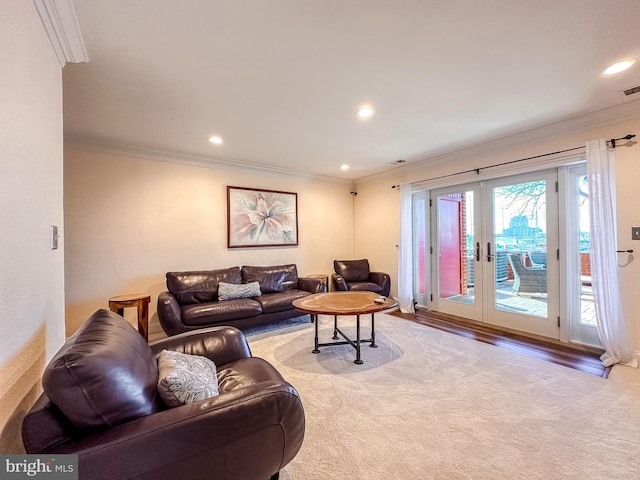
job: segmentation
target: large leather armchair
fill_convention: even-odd
[[[371,272],[367,258],[359,260],[334,260],[334,269],[336,273],[332,275],[332,282],[334,290],[339,291],[369,291],[378,293],[382,296],[389,296],[391,285],[390,276],[382,272]]]
[[[79,455],[79,479],[224,479],[263,480],[278,478],[279,470],[292,460],[303,443],[305,420],[303,408],[297,392],[267,361],[252,356],[244,335],[234,327],[214,327],[174,336],[149,345],[124,318],[106,310],[98,310],[63,346],[45,369],[43,385],[45,391],[23,420],[22,436],[27,453]],[[216,365],[220,395],[174,408],[165,406],[158,394],[157,357],[163,349],[209,357]]]

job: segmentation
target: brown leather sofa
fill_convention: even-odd
[[[303,442],[305,426],[304,410],[297,392],[267,361],[252,356],[244,334],[232,327],[216,327],[171,337],[149,345],[124,318],[108,310],[98,310],[61,348],[45,369],[43,381],[44,392],[22,421],[22,436],[27,453],[79,455],[79,479],[191,479],[262,480],[278,478],[279,471],[295,457]],[[220,395],[174,408],[164,406],[157,389],[158,375],[157,358],[162,349],[206,356],[215,362]]]
[[[157,310],[159,321],[165,333],[169,336],[206,327],[221,325],[229,325],[243,329],[277,322],[305,314],[293,308],[292,301],[314,293],[324,292],[326,288],[322,280],[315,278],[299,278],[295,264],[273,266],[247,266],[205,271],[170,272],[166,274],[167,291],[161,293],[158,298]],[[261,295],[251,298],[242,298],[220,301],[218,297],[219,283],[246,284],[258,281]]]
[[[362,259],[360,260],[334,260],[334,269],[336,273],[332,275],[332,282],[334,290],[339,291],[370,291],[386,297],[389,296],[391,285],[390,276],[382,272],[371,272],[368,259]]]

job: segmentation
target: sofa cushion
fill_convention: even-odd
[[[261,293],[259,282],[253,282],[245,284],[231,284],[223,282],[220,282],[218,286],[218,299],[221,301],[242,298],[250,298],[259,296]]]
[[[164,349],[158,357],[158,367],[159,373],[158,390],[165,404],[170,407],[175,407],[192,403],[219,395],[216,367],[213,361],[206,357],[198,355],[192,355]]]
[[[310,295],[310,292],[303,291],[296,289],[288,290],[284,292],[280,292],[269,294],[267,294],[254,298],[261,304],[263,313],[271,313],[285,311],[293,309],[292,302],[297,299]]]
[[[243,266],[241,270],[243,282],[248,283],[256,281],[259,283],[262,294],[279,292],[296,288],[298,283],[298,279],[297,268],[295,264],[287,264],[289,265],[269,266]]]
[[[348,285],[350,291],[367,291],[377,293],[381,293],[382,287],[376,283],[368,282],[350,282]]]
[[[161,407],[157,392],[158,371],[156,361],[150,348],[144,339],[125,319],[113,312],[102,309],[95,312],[65,343],[52,359],[44,371],[43,380],[44,391],[54,405],[78,428],[91,428],[113,426],[159,411]]]
[[[243,282],[239,267],[232,267],[224,269],[203,271],[169,272],[166,275],[166,281],[168,290],[176,297],[180,305],[184,305],[215,301],[218,299],[218,286],[220,282],[239,284]]]
[[[193,304],[182,307],[182,322],[186,325],[194,326],[220,324],[231,320],[256,316],[262,313],[261,305],[253,299],[236,299],[227,301]]]
[[[334,260],[334,268],[335,272],[343,277],[346,282],[359,282],[368,281],[370,269],[368,259],[363,259],[359,260]]]

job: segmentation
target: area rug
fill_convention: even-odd
[[[320,354],[313,354],[313,327],[307,316],[266,330],[247,333],[252,353],[271,362],[300,393],[306,413],[306,436],[298,456],[280,473],[283,480],[340,479],[640,479],[640,372],[626,367],[614,367],[608,380],[522,355],[385,314],[376,317],[377,348],[362,346],[363,365],[354,365],[354,349],[347,345],[321,348]],[[332,341],[332,317],[320,317],[320,342]],[[340,321],[346,332],[354,334],[348,318]],[[366,336],[369,322],[362,329]]]

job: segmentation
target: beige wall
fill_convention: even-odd
[[[398,189],[391,189],[392,182],[384,182],[379,185],[366,185],[355,188],[358,193],[354,201],[354,213],[355,258],[368,258],[372,271],[379,271],[389,273],[392,279],[392,287],[391,296],[397,296],[397,275],[399,232],[399,201],[400,195]]]
[[[62,129],[62,91],[61,68],[32,1],[4,0],[0,4],[0,63],[2,67],[0,78],[0,221],[3,230],[0,239],[0,375],[0,453],[23,453],[20,429],[22,418],[41,391],[40,378],[45,364],[64,340],[64,241],[58,250],[52,251],[49,246],[50,225],[57,225],[63,230],[62,182],[63,178]]]
[[[390,187],[404,181],[415,182],[456,172],[560,150],[585,144],[589,140],[597,138],[615,138],[631,133],[640,135],[640,115],[623,121],[613,122],[606,126],[565,134],[551,136],[545,139],[509,147],[497,142],[449,156],[431,165],[422,167],[404,175],[382,181],[355,184],[358,195],[356,200],[354,233],[356,241],[355,257],[369,257],[371,263],[391,273],[393,278],[392,296],[397,293],[397,254],[394,247],[399,241],[399,221],[400,195],[399,190]],[[640,189],[637,182],[640,177],[640,143],[629,147],[616,148],[618,245],[621,250],[631,248],[636,251],[627,264],[627,256],[620,256],[621,266],[619,274],[624,312],[636,351],[640,349],[640,241],[631,241],[631,226],[640,226]],[[479,178],[473,173],[439,181],[439,186],[475,181]],[[506,175],[515,168],[522,168],[522,165],[486,170],[487,175]],[[509,139],[511,143],[515,143],[514,139]]]
[[[108,308],[108,297],[120,294],[138,292],[151,294],[150,323],[157,326],[156,303],[158,294],[165,289],[165,272],[170,271],[223,268],[233,266],[296,263],[300,277],[312,273],[331,273],[333,258],[353,258],[353,236],[352,232],[353,202],[349,187],[260,174],[244,173],[100,153],[69,149],[65,152],[66,310],[67,334],[71,334],[96,308]],[[298,247],[230,249],[226,247],[226,189],[228,185],[293,192],[298,193],[299,229]],[[135,309],[127,309],[124,315],[135,324]]]

